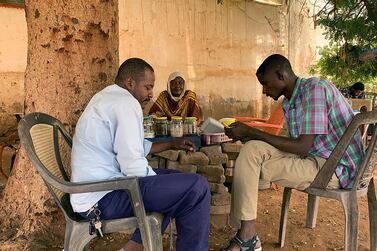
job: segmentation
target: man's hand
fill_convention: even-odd
[[[171,142],[171,148],[178,150],[183,150],[191,152],[195,152],[195,146],[190,140],[184,139],[180,139],[172,141]]]
[[[225,127],[225,133],[226,135],[234,140],[253,139],[253,135],[255,135],[259,130],[256,129],[248,126],[245,124],[241,122],[234,122],[236,123],[232,123],[229,127]]]

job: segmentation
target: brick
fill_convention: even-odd
[[[214,193],[215,193],[219,194],[228,193],[228,188],[222,184],[209,182],[210,191]]]
[[[235,160],[231,160],[228,159],[227,163],[226,161],[226,167],[229,168],[234,168],[235,166]]]
[[[151,155],[153,154],[148,154],[146,158],[148,161],[151,160],[158,159],[158,157]]]
[[[197,171],[197,166],[190,164],[181,164],[177,161],[173,161],[169,160],[167,162],[167,169],[178,170],[182,172],[189,173],[196,173]]]
[[[224,167],[223,169],[222,165],[209,165],[205,166],[198,166],[197,172],[202,175],[206,177],[209,182],[223,183],[225,180],[224,171]]]
[[[238,141],[234,143],[229,142],[225,143],[222,144],[222,151],[226,153],[239,153],[241,150],[243,146],[241,142],[239,141]]]
[[[205,154],[201,152],[187,153],[183,151],[180,151],[179,156],[179,162],[182,164],[191,164],[200,166],[204,166],[209,164],[209,159]]]
[[[176,161],[178,159],[180,151],[176,150],[167,150],[159,153],[155,153],[155,155],[169,160]]]
[[[225,182],[228,183],[232,183],[233,181],[233,176],[225,176]]]
[[[199,150],[204,153],[208,156],[209,155],[216,154],[220,154],[222,153],[221,146],[219,145],[215,145],[213,146],[209,146],[203,147]]]
[[[222,194],[216,194],[212,195],[211,201],[211,205],[214,206],[230,205],[231,203],[231,194],[229,193],[226,193]]]
[[[233,177],[234,169],[235,168],[226,168],[225,172],[225,176],[229,176]]]
[[[229,157],[225,154],[222,154],[218,155],[214,155],[208,156],[209,158],[209,163],[210,165],[214,165],[225,164],[227,162],[228,158]]]
[[[217,229],[223,228],[229,225],[229,214],[212,214],[214,215],[210,215],[210,223],[212,228]]]
[[[226,153],[228,156],[228,160],[236,160],[239,154],[240,153],[234,152],[236,153],[229,152],[231,153]]]
[[[215,165],[224,164],[228,161],[228,157],[227,154],[223,154],[223,153],[219,155],[214,155],[208,156],[210,161],[209,164],[211,165]]]
[[[160,168],[164,168],[165,169],[166,168],[167,160],[164,158],[159,157],[158,159],[159,159],[158,167]]]
[[[229,214],[230,212],[230,210],[231,206],[229,205],[224,205],[222,206],[211,206],[210,210],[210,214],[213,215],[225,214]]]
[[[210,182],[222,184],[226,181],[226,179],[225,175],[217,176],[219,177],[210,176],[206,174],[201,173],[197,173],[205,177],[209,183]]]
[[[148,160],[149,167],[150,166],[153,168],[158,168],[159,166],[159,160],[157,159],[151,159],[153,160]]]
[[[209,160],[209,164],[212,165],[225,164],[228,159],[228,157],[227,155],[222,153],[220,145],[214,145],[216,146],[211,146],[203,147],[199,150],[204,153],[208,156]]]

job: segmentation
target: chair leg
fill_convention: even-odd
[[[89,235],[89,229],[87,224],[76,224],[72,221],[68,221],[66,225],[66,229],[64,245],[64,251],[74,251],[79,250],[77,251],[85,250],[85,248],[87,248],[89,242],[97,236],[95,235]]]
[[[284,188],[282,204],[281,211],[280,221],[279,238],[280,247],[284,247],[285,241],[286,228],[288,216],[289,202],[290,202],[291,192],[291,190],[293,189],[285,187],[287,188]]]
[[[377,205],[375,189],[374,182],[373,178],[372,178],[369,185],[367,194],[368,200],[369,217],[370,225],[370,250],[373,251],[377,251]]]
[[[319,200],[320,198],[321,197],[310,194],[308,194],[307,214],[306,225],[307,228],[315,228],[318,210]]]
[[[345,215],[345,221],[344,250],[347,251],[353,251],[357,250],[358,228],[358,210],[357,197],[356,192],[351,192],[347,194],[343,194],[341,197],[341,200],[343,207]]]
[[[174,234],[173,220],[174,219],[170,218],[170,231],[169,238],[170,236],[169,240],[170,238],[169,245],[169,251],[173,251]]]
[[[162,237],[161,232],[161,225],[163,217],[162,215],[155,214],[153,217],[151,216],[148,217],[148,223],[150,227],[150,230],[152,238],[152,245],[151,250],[156,251],[163,251]]]

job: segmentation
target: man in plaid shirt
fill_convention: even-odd
[[[238,233],[232,240],[227,250],[261,250],[261,245],[255,229],[255,221],[257,214],[258,183],[259,177],[285,187],[289,187],[303,190],[309,186],[345,131],[353,116],[352,109],[344,97],[332,83],[314,78],[305,79],[297,77],[293,71],[290,62],[282,55],[276,54],[268,57],[257,70],[257,77],[263,88],[263,93],[277,101],[280,96],[284,96],[283,109],[289,133],[289,137],[274,136],[237,122],[227,129],[226,133],[234,139],[249,140],[242,149],[237,160],[233,179],[231,221],[239,227]],[[358,167],[364,154],[360,133],[357,133],[340,162],[333,177],[329,183],[329,187],[336,188],[342,187],[346,189],[351,187]]]

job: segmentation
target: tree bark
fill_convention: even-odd
[[[118,65],[118,0],[67,1],[61,0],[26,0],[25,8],[28,32],[28,46],[27,65],[25,79],[25,113],[42,112],[49,114],[59,119],[72,134],[75,124],[92,95],[113,81]],[[23,236],[30,240],[38,236],[43,238],[56,235],[51,233],[63,234],[64,222],[60,213],[45,185],[21,147],[12,173],[0,198],[0,228],[16,236]]]

